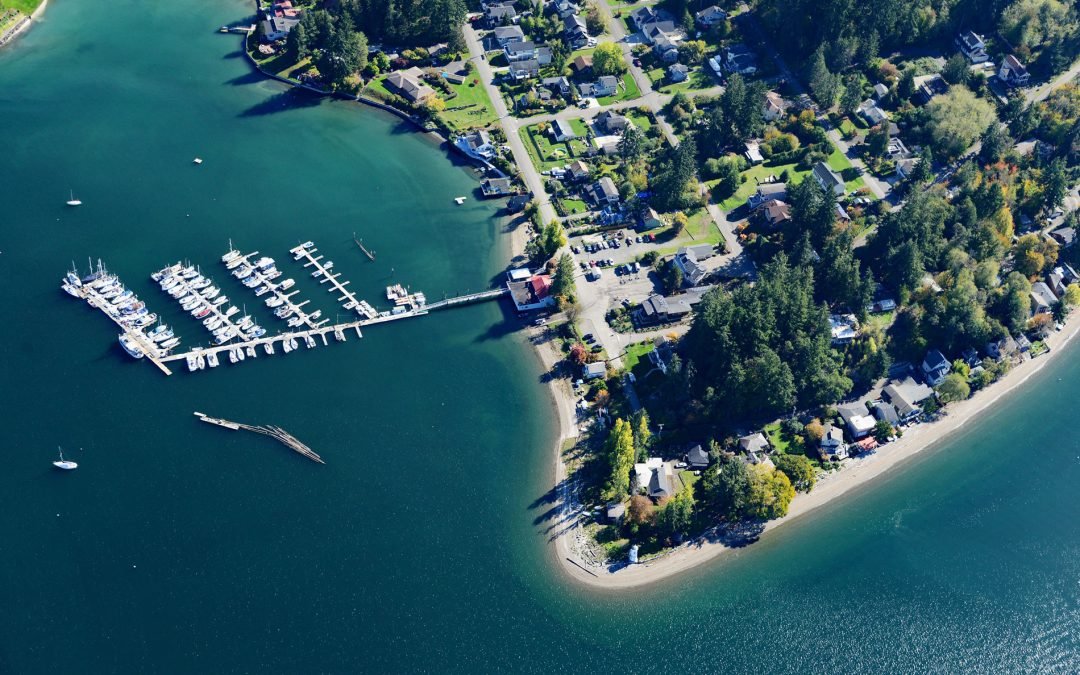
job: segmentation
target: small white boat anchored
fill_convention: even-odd
[[[462,196],[458,196],[454,200],[457,205],[461,205],[465,202],[466,198]]]
[[[62,448],[58,448],[59,452],[59,460],[52,462],[53,466],[63,470],[72,470],[76,469],[78,465],[76,462],[64,459],[62,452]]]
[[[82,205],[82,201],[74,197],[73,191],[69,191],[69,200],[66,202],[67,206],[76,207]]]
[[[202,158],[196,157],[193,160],[193,164],[197,165],[201,165],[203,162]]]

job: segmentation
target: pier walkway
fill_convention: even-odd
[[[259,254],[258,250],[247,254],[240,255],[238,259],[242,261],[239,265],[233,265],[233,275],[238,277],[236,270],[250,269],[250,273],[259,281],[251,288],[259,298],[257,287],[265,285],[273,295],[281,301],[280,306],[288,307],[290,314],[284,317],[278,317],[287,321],[294,317],[298,320],[300,325],[313,329],[329,320],[318,322],[309,314],[301,309],[311,301],[305,300],[301,302],[293,302],[292,298],[297,295],[299,291],[286,292],[292,285],[291,278],[277,284],[274,279],[269,278],[265,272],[257,267],[256,263],[251,262],[251,258]],[[226,263],[227,266],[233,263]]]
[[[174,285],[168,288],[162,287],[162,291],[170,295],[178,303],[182,303],[185,297],[196,296],[203,299],[191,310],[184,310],[188,314],[198,309],[209,308],[210,312],[208,316],[198,319],[208,331],[212,332],[226,326],[232,335],[240,335],[240,328],[231,318],[241,311],[234,306],[229,306],[223,310],[228,301],[216,303],[213,302],[224,296],[220,295],[221,288],[214,283],[213,279],[200,273],[196,276],[189,279],[183,276],[184,271],[181,267],[181,262],[175,265],[168,265],[160,270],[156,274],[163,275],[162,282],[168,278],[175,279]],[[202,294],[208,288],[217,288],[220,294],[212,298],[207,298]],[[209,283],[201,284],[196,288],[193,283],[200,279]],[[215,318],[217,322],[211,321],[210,317]],[[178,287],[176,294],[172,291]]]
[[[291,248],[289,253],[293,254],[295,260],[302,261],[305,268],[314,267],[315,271],[312,275],[320,284],[329,283],[328,291],[340,293],[338,302],[342,303],[343,307],[367,318],[374,318],[377,314],[373,307],[366,302],[360,300],[350,291],[346,287],[351,281],[338,281],[341,274],[332,272],[333,266],[332,262],[323,263],[323,255],[316,255],[318,249],[310,242]]]
[[[509,288],[504,287],[500,288],[446,299],[425,305],[425,309],[432,311],[449,307],[475,303],[499,298],[510,293]]]
[[[100,310],[115,323],[132,342],[143,352],[144,356],[166,375],[171,375],[172,371],[162,362],[165,357],[154,342],[140,329],[126,325],[121,319],[121,315],[113,304],[89,285],[83,285],[76,288],[79,297],[85,300],[90,306]]]

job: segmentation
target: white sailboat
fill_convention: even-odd
[[[63,470],[74,470],[78,466],[76,462],[64,459],[62,452],[62,448],[58,448],[59,452],[59,460],[53,462],[52,464],[56,467]]]
[[[66,203],[68,206],[75,207],[82,205],[81,200],[76,199],[73,194],[73,191],[69,191],[69,199]]]

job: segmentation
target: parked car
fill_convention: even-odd
[[[582,339],[586,342],[590,342],[594,340],[594,337],[592,333],[587,333],[582,336]]]

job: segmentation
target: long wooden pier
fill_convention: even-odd
[[[259,283],[268,287],[273,295],[282,301],[282,306],[286,306],[292,311],[292,315],[298,318],[301,324],[310,328],[315,328],[329,320],[318,322],[302,309],[311,301],[307,300],[296,303],[291,299],[300,292],[295,290],[287,294],[280,284],[269,278],[249,259],[259,254],[258,250],[247,254],[242,254],[239,258],[245,262],[233,269],[239,269],[245,265],[251,269],[251,273],[258,279]],[[257,286],[251,288],[256,291]],[[285,317],[286,321],[292,317]]]
[[[118,312],[113,312],[114,307],[108,299],[99,294],[97,290],[88,285],[82,285],[77,288],[81,298],[86,300],[90,306],[100,310],[122,330],[125,335],[137,345],[147,359],[157,367],[166,375],[171,375],[172,371],[163,363],[161,351],[155,343],[141,330],[127,326],[122,322]]]
[[[363,245],[362,240],[358,239],[354,232],[353,239],[356,244],[360,249],[371,261],[375,261],[375,255],[373,251],[370,251]]]
[[[272,437],[303,456],[317,463],[325,465],[325,461],[309,447],[281,428],[273,425],[260,426],[245,424],[224,419],[212,417],[197,411],[193,414],[202,421],[217,426],[234,430],[244,430]]]

